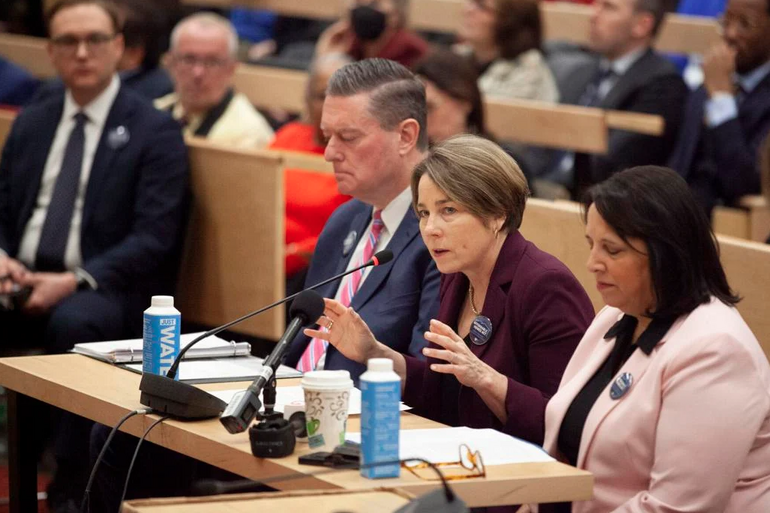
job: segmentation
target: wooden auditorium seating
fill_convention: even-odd
[[[597,312],[604,305],[596,288],[594,279],[586,267],[589,251],[585,238],[580,205],[573,202],[554,202],[530,198],[527,203],[521,230],[522,234],[541,249],[554,255],[567,265],[586,290]],[[770,360],[770,318],[767,314],[767,306],[770,302],[770,247],[764,244],[718,235],[721,257],[730,285],[743,299],[738,305],[739,311],[758,339],[766,355]]]
[[[3,148],[5,141],[8,136],[14,119],[15,119],[16,113],[12,111],[0,109],[0,151]]]
[[[0,56],[26,69],[34,76],[45,79],[54,77],[56,73],[50,61],[46,48],[46,40],[42,38],[12,34],[8,34],[0,33]]]
[[[611,128],[653,135],[663,134],[664,122],[660,116],[645,114],[614,111],[604,111],[600,109],[522,100],[508,100],[490,97],[485,100],[485,112],[489,131],[501,140],[510,140],[532,145],[594,153],[606,153],[608,132]],[[236,73],[236,88],[247,96],[253,104],[260,108],[280,108],[292,113],[300,113],[304,108],[304,92],[307,80],[307,72],[279,69],[257,65],[240,65]]]
[[[284,249],[285,243],[284,222],[283,159],[279,154],[263,151],[234,150],[196,138],[189,141],[193,203],[177,290],[177,302],[187,321],[209,326],[219,325],[284,297]],[[286,326],[284,308],[278,307],[241,324],[236,331],[277,341]]]
[[[604,153],[607,149],[607,130],[619,129],[652,135],[663,134],[663,121],[661,117],[645,114],[611,111],[583,107],[551,104],[519,100],[508,100],[489,98],[484,102],[490,131],[501,140],[510,140],[532,145],[593,153]],[[300,113],[304,108],[304,94],[307,78],[306,72],[253,65],[240,65],[236,74],[235,83],[237,89],[245,94],[259,108],[280,108],[292,113]],[[28,62],[48,62],[43,39],[0,34],[0,54],[24,65]],[[39,64],[30,71],[43,73],[43,66]],[[525,118],[526,123],[514,122]]]
[[[662,26],[655,46],[662,51],[676,53],[704,53],[719,37],[717,24],[713,18],[672,14],[668,14]],[[545,40],[562,40],[584,45],[588,41],[591,7],[563,2],[542,2],[541,7]],[[337,19],[344,11],[346,1],[340,0],[182,0],[185,4],[202,6],[227,8],[237,5],[244,5],[272,10],[281,14],[323,19]],[[439,32],[455,32],[461,19],[462,0],[411,0],[408,24],[414,29]]]

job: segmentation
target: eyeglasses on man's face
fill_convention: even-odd
[[[108,43],[115,39],[116,34],[97,33],[88,34],[84,37],[79,37],[69,34],[60,35],[51,39],[51,43],[56,51],[63,54],[74,55],[80,48],[84,44],[89,53],[96,53],[105,49]]]
[[[172,54],[172,62],[183,70],[191,70],[197,66],[199,66],[208,71],[217,70],[221,70],[231,63],[231,59],[211,57],[201,57],[191,54]]]
[[[440,468],[445,480],[456,480],[467,479],[486,476],[486,471],[481,454],[477,451],[473,451],[465,444],[459,445],[459,460],[451,462],[440,462],[432,465]],[[431,481],[436,480],[440,480],[440,478],[428,463],[423,462],[411,464],[404,462],[400,465],[409,471],[417,477],[421,479]]]

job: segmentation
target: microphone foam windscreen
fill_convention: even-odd
[[[303,324],[313,323],[323,314],[325,306],[323,297],[313,290],[305,290],[298,295],[292,303],[290,310],[290,314],[291,318],[298,317],[302,319]]]
[[[393,259],[393,252],[387,249],[377,252],[374,256],[377,260],[377,265],[381,265],[387,263]]]

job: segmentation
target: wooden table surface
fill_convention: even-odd
[[[270,479],[270,486],[280,490],[327,489],[367,490],[384,486],[398,488],[418,496],[438,486],[435,482],[424,481],[404,471],[399,478],[371,480],[361,477],[357,471],[342,471],[313,476],[323,469],[298,464],[297,456],[311,452],[306,443],[298,442],[294,455],[278,459],[262,459],[252,456],[247,432],[231,436],[216,418],[202,421],[185,421],[167,420],[152,431],[147,439],[155,443],[255,481]],[[0,359],[0,385],[16,393],[37,399],[112,427],[129,411],[141,408],[139,386],[141,375],[80,355],[67,354]],[[487,467],[487,478],[451,481],[452,488],[472,507],[542,502],[585,500],[592,496],[593,479],[591,473],[557,462],[514,464]],[[158,417],[154,415],[132,417],[121,429],[138,437]],[[409,413],[402,413],[401,429],[439,428],[443,425]],[[207,390],[245,388],[246,383],[219,383],[199,386]],[[352,432],[359,431],[359,416],[350,416],[347,428]],[[296,380],[279,380],[279,386],[298,385]]]

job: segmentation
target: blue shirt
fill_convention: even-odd
[[[17,65],[0,57],[0,105],[17,106],[23,106],[32,98],[41,82],[24,69]]]
[[[728,93],[717,93],[706,102],[705,109],[706,124],[712,128],[719,126],[724,123],[738,117],[738,107],[735,95]],[[770,60],[750,72],[742,75],[736,74],[734,77],[734,82],[739,85],[745,95],[749,95],[770,72]]]

